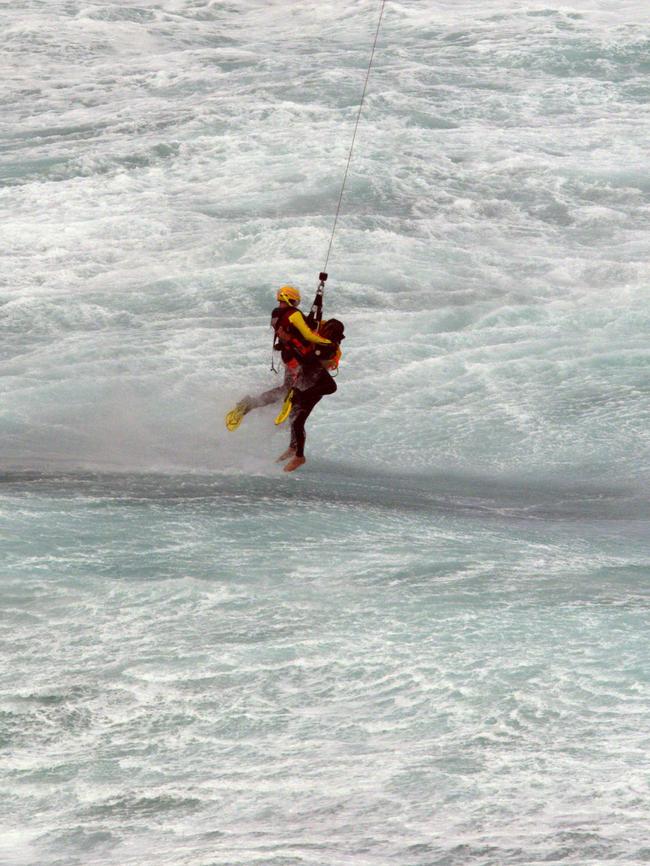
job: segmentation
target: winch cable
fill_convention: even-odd
[[[386,0],[381,0],[380,11],[368,66],[350,147],[342,183],[332,230],[324,266],[320,278],[320,284],[319,289],[322,289],[324,284],[323,273],[327,277],[326,272],[339,216],[344,192],[351,162],[358,128],[364,103],[378,39],[386,2]]]

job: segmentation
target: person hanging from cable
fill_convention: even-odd
[[[318,320],[322,306],[323,275],[321,275],[321,284],[308,321],[297,308],[300,298],[284,307],[281,302],[276,320],[276,336],[283,359],[294,360],[298,363],[300,372],[285,402],[285,408],[290,403],[291,437],[289,448],[278,458],[278,462],[289,460],[283,470],[287,472],[294,471],[306,462],[304,451],[306,437],[305,424],[311,412],[323,396],[334,393],[337,389],[336,383],[328,371],[337,368],[341,356],[340,343],[344,337],[342,324],[337,319],[319,323],[318,331],[312,330],[311,323]],[[282,422],[282,411],[275,422]]]
[[[292,286],[282,286],[277,293],[278,307],[273,310],[271,324],[275,331],[274,349],[280,351],[285,370],[284,383],[259,395],[244,397],[226,417],[226,425],[230,431],[237,429],[244,416],[253,409],[284,399],[284,404],[274,423],[279,424],[291,415],[291,442],[289,448],[278,458],[278,462],[289,460],[284,471],[293,471],[304,464],[305,423],[312,410],[322,397],[336,391],[336,384],[327,369],[336,369],[341,356],[339,344],[344,337],[342,324],[336,320],[321,323],[319,329],[315,330],[322,311],[322,288],[327,275],[321,274],[321,284],[308,319],[298,308],[301,298],[299,290]]]
[[[282,384],[255,396],[248,395],[238,402],[236,406],[226,417],[226,426],[231,431],[236,430],[243,418],[252,410],[280,401],[285,401],[295,384],[300,372],[300,366],[297,359],[289,349],[283,350],[279,342],[277,335],[278,324],[284,311],[299,304],[301,299],[299,290],[292,286],[285,285],[279,289],[276,296],[279,306],[272,311],[270,324],[275,333],[273,347],[274,351],[280,351],[284,369],[284,376]],[[285,419],[290,411],[290,405],[285,413]],[[272,363],[272,371],[277,372],[275,367]]]
[[[333,393],[338,389],[328,370],[336,368],[341,355],[339,345],[344,336],[342,323],[337,320],[322,321],[323,289],[328,276],[326,272],[339,217],[345,188],[385,7],[386,0],[381,0],[380,11],[342,182],[324,267],[314,303],[307,319],[297,308],[300,301],[300,292],[292,286],[283,286],[276,295],[280,306],[273,311],[272,323],[276,335],[274,347],[280,350],[285,364],[284,384],[255,397],[245,397],[226,417],[226,425],[230,431],[237,429],[242,419],[251,409],[271,403],[286,395],[283,406],[275,421],[277,425],[291,415],[291,440],[289,448],[278,458],[279,463],[291,457],[284,471],[292,471],[304,464],[305,423],[314,407],[324,395]]]

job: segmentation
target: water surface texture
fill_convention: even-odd
[[[291,281],[310,298],[324,260],[381,3],[291,0],[19,0],[0,6],[0,608],[0,863],[4,866],[512,866],[650,862],[650,432],[650,78],[650,27],[646,0],[388,2],[329,267],[326,310],[347,324],[338,392],[317,406],[308,424],[307,465],[289,477],[273,461],[287,445],[287,430],[273,427],[274,406],[251,414],[233,435],[222,418],[240,396],[273,386],[269,316],[277,287]]]

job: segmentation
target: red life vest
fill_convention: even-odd
[[[272,323],[276,336],[276,347],[281,351],[283,360],[285,364],[294,358],[302,362],[314,354],[314,344],[304,338],[289,320],[292,314],[299,311],[292,307],[288,307],[284,310],[276,309],[272,316]]]

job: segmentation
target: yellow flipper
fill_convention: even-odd
[[[290,389],[287,395],[280,411],[274,421],[275,425],[280,425],[286,420],[290,413],[293,407],[292,401],[293,395],[293,389]]]
[[[227,429],[232,432],[236,430],[240,425],[243,418],[246,413],[244,407],[239,405],[226,414],[225,422]]]

